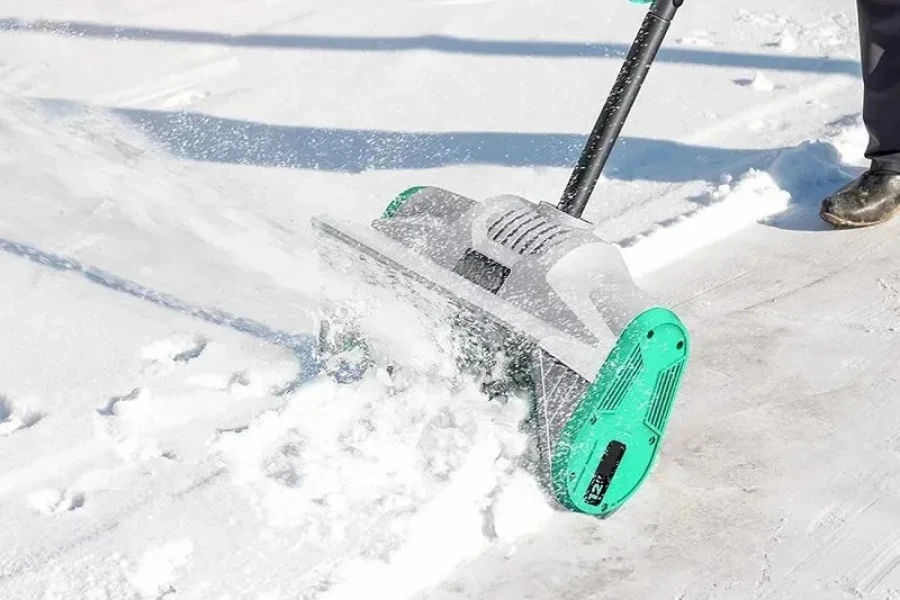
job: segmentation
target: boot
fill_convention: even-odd
[[[890,219],[900,212],[900,173],[875,167],[867,171],[823,201],[820,210],[821,218],[833,225],[841,227],[864,227],[882,223]]]

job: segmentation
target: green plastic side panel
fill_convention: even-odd
[[[688,331],[675,314],[666,308],[653,308],[638,315],[623,332],[582,401],[564,428],[551,461],[552,487],[561,504],[570,510],[605,517],[621,507],[645,481],[655,461],[682,379],[689,351]],[[620,452],[620,461],[610,477],[597,472],[599,468],[608,450],[614,455],[617,447]]]
[[[387,219],[394,216],[405,202],[416,193],[424,188],[424,186],[414,186],[404,191],[392,200],[383,213],[382,218]]]

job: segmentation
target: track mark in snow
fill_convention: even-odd
[[[0,394],[0,437],[7,436],[17,431],[30,428],[36,424],[45,416],[42,412],[26,407],[20,407],[18,402],[13,401],[4,395]]]
[[[706,284],[686,298],[673,300],[673,307],[678,308],[687,303],[698,299],[714,291],[717,291],[734,283],[751,273],[751,269],[740,269],[731,273],[720,279],[714,280]]]
[[[877,280],[880,287],[885,293],[885,299],[890,305],[890,310],[894,312],[900,311],[900,282],[898,282],[898,273],[893,273],[885,277],[880,278]]]
[[[158,600],[177,592],[174,583],[179,575],[187,566],[194,547],[193,540],[186,538],[162,545],[151,547],[144,554],[137,568],[128,578],[144,600]]]
[[[807,532],[816,538],[832,535],[851,522],[872,506],[873,498],[878,499],[883,493],[876,474],[869,472],[860,475],[853,493],[842,500],[825,508],[809,525]]]
[[[818,265],[829,265],[833,264],[839,267],[838,270],[845,270],[853,267],[855,263],[863,262],[876,251],[882,251],[884,242],[876,237],[862,235],[845,237],[821,254],[809,259]],[[847,259],[852,256],[852,260]]]
[[[788,521],[785,517],[779,523],[774,529],[767,545],[768,548],[763,552],[763,564],[759,578],[756,584],[757,591],[764,586],[770,584],[771,580],[772,563],[771,556],[771,548],[780,544],[782,540],[781,535]]]
[[[799,280],[794,284],[783,290],[747,306],[741,308],[740,312],[750,312],[765,306],[774,304],[787,299],[828,281],[836,275],[839,271],[835,271],[810,278],[804,278]]]
[[[807,532],[816,543],[813,549],[786,573],[776,585],[759,598],[791,599],[805,596],[806,591],[825,583],[838,585],[848,592],[861,585],[873,588],[887,576],[900,560],[892,555],[893,549],[900,541],[900,534],[889,533],[884,544],[873,556],[848,562],[848,557],[859,557],[871,552],[873,533],[884,531],[884,520],[896,512],[900,499],[887,482],[893,480],[889,474],[868,472],[863,474],[837,473],[838,478],[846,480],[853,491],[841,501],[826,508],[808,525]]]
[[[851,587],[852,591],[860,596],[864,597],[872,593],[880,583],[884,581],[900,564],[900,534],[893,534],[888,536],[878,548],[867,556],[863,562],[865,566],[854,578],[855,582]]]

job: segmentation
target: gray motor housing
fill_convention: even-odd
[[[440,188],[416,188],[387,211],[386,217],[373,221],[372,228],[440,266],[472,282],[504,301],[543,322],[553,331],[537,341],[542,348],[588,380],[592,380],[622,332],[635,316],[656,305],[654,299],[635,285],[618,248],[594,234],[590,223],[571,217],[548,203],[535,204],[517,196],[502,195],[479,202]]]

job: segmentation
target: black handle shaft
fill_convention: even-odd
[[[667,32],[671,21],[684,0],[655,0],[648,12],[634,41],[604,106],[568,182],[558,206],[559,210],[577,218],[581,217],[629,113]]]

